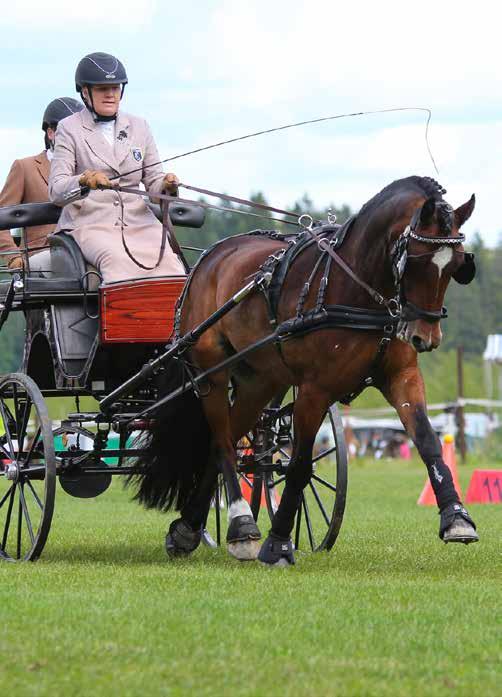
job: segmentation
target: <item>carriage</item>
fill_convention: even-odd
[[[12,312],[24,312],[26,323],[24,350],[19,372],[0,376],[0,559],[11,561],[36,560],[42,552],[49,535],[55,503],[56,479],[67,494],[84,499],[104,494],[115,474],[128,478],[138,473],[138,462],[144,454],[143,437],[155,421],[155,407],[159,402],[159,377],[177,357],[172,350],[176,303],[185,286],[187,276],[136,279],[104,285],[97,270],[89,266],[72,237],[60,232],[49,237],[48,246],[25,258],[24,272],[4,272],[6,278],[0,282],[0,330]],[[296,549],[329,550],[334,545],[343,519],[347,484],[347,460],[341,416],[336,405],[331,405],[321,428],[312,461],[312,476],[297,510],[293,541]],[[260,513],[273,518],[290,462],[293,433],[292,418],[295,390],[277,396],[261,414],[253,430],[239,442],[237,468],[243,494],[248,499],[255,520]],[[55,223],[61,210],[49,203],[16,205],[0,209],[0,229]],[[209,547],[221,544],[227,493],[223,477],[219,477],[208,520],[203,529],[203,540]],[[204,222],[204,209],[197,204],[177,203],[169,205],[169,219],[175,226],[201,228]],[[65,417],[55,427],[49,414],[55,398],[65,404]],[[178,245],[170,235],[171,245]]]

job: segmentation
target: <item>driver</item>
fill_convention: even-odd
[[[93,53],[84,57],[78,64],[75,77],[76,87],[81,96],[86,108],[61,122],[56,133],[56,141],[49,182],[49,198],[58,205],[64,206],[56,231],[64,231],[74,237],[87,260],[99,270],[105,283],[138,277],[169,275],[184,275],[185,271],[179,259],[167,243],[162,258],[158,262],[162,239],[162,227],[141,196],[113,191],[115,185],[138,188],[141,182],[150,195],[166,192],[170,194],[177,194],[178,180],[174,174],[164,174],[161,165],[148,166],[160,160],[150,128],[144,119],[119,111],[120,102],[128,79],[123,64],[114,56],[104,53]],[[66,204],[65,196],[80,186],[91,190],[88,196]],[[131,170],[139,170],[110,182],[112,177]]]

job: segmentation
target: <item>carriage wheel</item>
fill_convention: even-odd
[[[338,537],[344,514],[347,486],[347,454],[344,437],[342,420],[338,408],[334,405],[329,408],[316,440],[317,449],[312,460],[313,473],[310,481],[302,495],[302,500],[296,516],[293,532],[293,541],[296,549],[308,547],[313,551],[330,550]],[[263,467],[263,483],[268,511],[271,521],[277,509],[290,461],[293,439],[292,415],[294,402],[281,407],[277,417],[266,431],[269,442],[276,444],[275,453]]]
[[[49,533],[54,507],[56,476],[56,465],[51,424],[42,394],[32,379],[23,374],[13,373],[0,377],[0,559],[11,561],[34,561],[40,556]]]

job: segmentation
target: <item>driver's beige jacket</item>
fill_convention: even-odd
[[[120,112],[116,119],[114,147],[110,145],[93,119],[89,111],[85,109],[66,118],[59,123],[56,134],[56,140],[49,180],[49,194],[51,201],[64,207],[56,230],[72,230],[90,225],[121,226],[121,215],[126,226],[137,227],[154,224],[158,224],[154,215],[141,197],[131,194],[118,194],[112,191],[93,191],[85,198],[66,205],[64,195],[79,187],[79,177],[86,170],[98,170],[110,177],[136,169],[140,171],[119,178],[120,185],[137,188],[142,182],[149,193],[154,194],[161,192],[164,173],[161,165],[145,167],[159,161],[159,155],[150,128],[144,119]]]

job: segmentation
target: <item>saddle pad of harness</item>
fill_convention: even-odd
[[[279,302],[283,284],[292,264],[297,257],[311,245],[316,242],[306,231],[297,236],[293,243],[289,246],[279,263],[275,266],[270,284],[268,290],[268,296],[269,306],[273,317],[276,317]],[[342,244],[355,219],[354,215],[341,225],[321,224],[314,227],[315,233],[324,237],[331,236],[333,249],[339,248]]]

